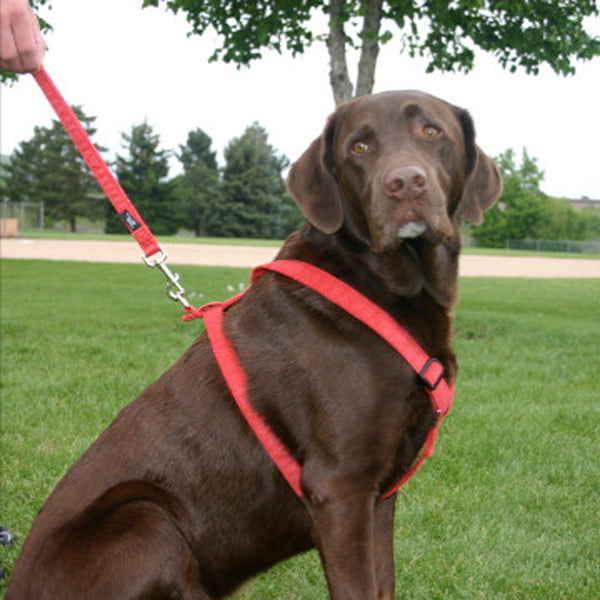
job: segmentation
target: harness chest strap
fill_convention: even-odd
[[[386,312],[355,289],[325,271],[305,262],[296,260],[280,260],[257,267],[252,274],[252,282],[268,271],[276,272],[292,279],[314,290],[372,329],[401,355],[422,380],[430,397],[437,419],[427,436],[422,452],[410,469],[384,494],[384,498],[391,496],[417,472],[427,457],[433,454],[437,433],[443,418],[449,411],[453,400],[453,390],[445,380],[443,367],[439,361],[428,356],[410,334],[403,328]],[[303,497],[301,486],[301,466],[252,405],[249,399],[247,376],[232,345],[224,332],[224,311],[244,296],[244,292],[222,303],[212,303],[199,308],[186,308],[185,321],[203,317],[213,352],[226,382],[240,410],[257,437],[290,486],[299,497]]]

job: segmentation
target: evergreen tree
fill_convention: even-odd
[[[299,212],[294,206],[286,191],[281,172],[288,163],[287,158],[278,155],[269,143],[266,131],[259,124],[255,123],[246,129],[242,136],[231,141],[225,151],[226,165],[223,172],[223,201],[214,216],[213,227],[216,234],[229,237],[280,238],[294,228],[300,220]]]
[[[221,188],[220,190],[219,171],[216,159],[216,152],[211,149],[212,141],[210,137],[199,128],[188,133],[187,143],[180,146],[180,153],[177,157],[183,165],[184,174],[175,180],[184,217],[183,225],[193,230],[196,236],[207,235],[210,231],[210,218],[220,203]]]
[[[127,156],[116,156],[116,174],[119,182],[150,228],[156,235],[175,234],[181,222],[181,216],[173,184],[167,181],[168,171],[168,152],[159,148],[160,142],[159,135],[153,133],[153,128],[146,122],[133,127],[130,134],[123,133],[124,146],[128,152]],[[114,233],[126,231],[125,226],[115,214],[113,208],[109,205],[107,210],[106,233]]]
[[[35,127],[33,137],[29,140],[21,142],[18,148],[14,150],[9,162],[5,167],[5,195],[9,201],[22,202],[44,202],[46,220],[50,223],[62,221],[68,222],[71,231],[76,231],[78,218],[83,217],[93,220],[101,218],[103,209],[102,192],[70,138],[59,121],[53,119],[51,127]],[[92,127],[95,117],[87,117],[80,107],[72,107],[90,137],[97,131]],[[101,153],[106,149],[96,146]]]

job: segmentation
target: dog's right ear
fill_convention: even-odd
[[[298,205],[307,219],[314,227],[327,234],[335,233],[342,226],[343,218],[342,197],[333,170],[332,146],[337,114],[333,114],[330,118],[322,135],[313,142],[297,161],[292,164],[287,180],[287,187],[293,199]]]

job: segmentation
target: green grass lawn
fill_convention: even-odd
[[[455,345],[461,364],[455,407],[442,428],[436,454],[398,495],[396,530],[397,598],[414,600],[533,599],[596,600],[600,591],[599,559],[600,463],[598,459],[600,378],[598,301],[600,297],[600,280],[463,279],[457,316]],[[0,524],[10,527],[22,542],[38,509],[59,478],[127,402],[171,365],[200,332],[201,322],[181,323],[179,306],[163,298],[163,286],[149,270],[136,265],[93,264],[6,260],[1,262],[2,410]],[[316,600],[328,596],[317,556],[312,552],[281,564],[244,587],[235,598]],[[194,304],[230,296],[248,281],[247,269],[185,267],[184,276]],[[0,564],[10,569],[19,547],[0,549]]]

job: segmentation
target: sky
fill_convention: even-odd
[[[95,142],[109,149],[108,158],[125,153],[121,134],[146,120],[160,137],[161,148],[178,151],[192,129],[202,128],[212,139],[222,165],[224,147],[255,121],[268,131],[270,145],[293,162],[319,134],[334,105],[328,78],[328,55],[324,44],[319,42],[298,58],[269,51],[249,68],[207,61],[215,46],[216,35],[188,36],[189,27],[183,14],[174,15],[161,8],[141,9],[142,0],[52,0],[53,8],[42,13],[55,29],[45,37],[48,46],[44,66],[69,104],[82,106],[87,115],[97,117]],[[520,159],[524,147],[546,174],[541,186],[547,194],[558,197],[600,199],[600,60],[576,63],[577,74],[569,77],[559,76],[545,66],[539,75],[513,74],[501,68],[492,55],[478,54],[475,69],[468,74],[425,74],[425,62],[399,54],[399,42],[393,41],[381,48],[374,92],[395,89],[420,89],[468,109],[474,118],[479,146],[492,157],[512,147]],[[0,99],[0,153],[9,155],[21,141],[31,138],[35,125],[49,126],[55,115],[31,76],[23,76],[17,84],[2,87]],[[588,21],[588,31],[600,36],[600,17]],[[171,158],[171,176],[181,170],[178,160]],[[355,77],[356,56],[350,56],[351,78]]]

